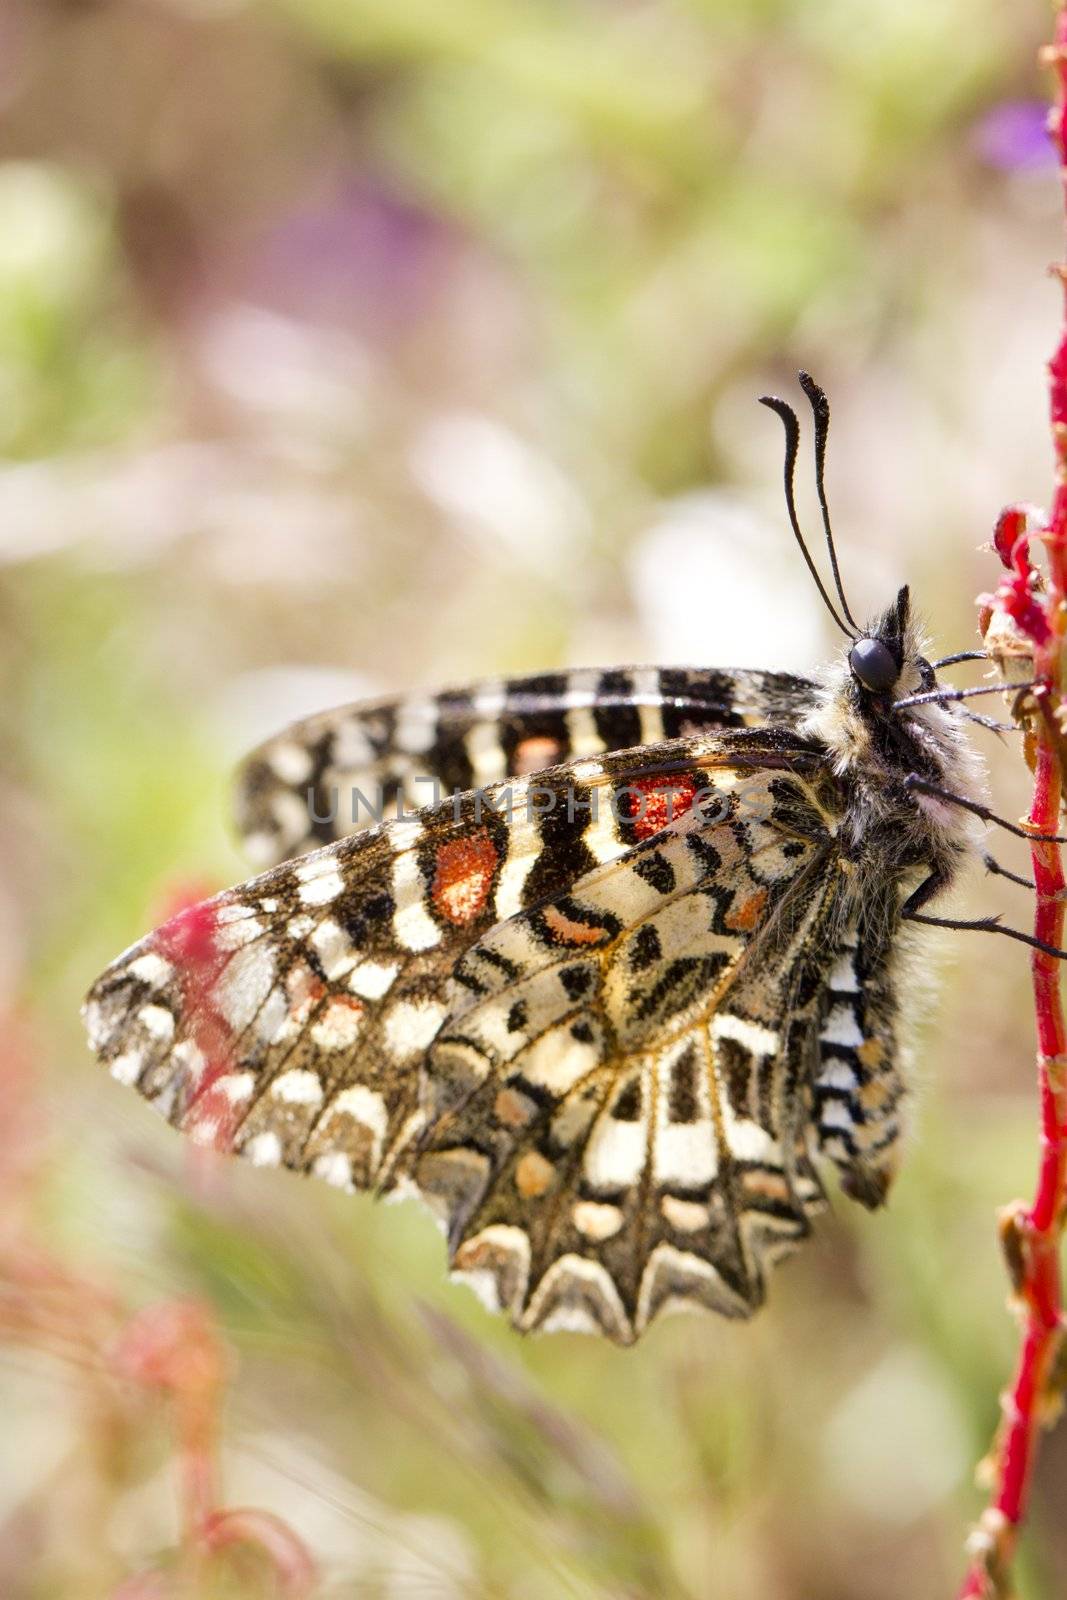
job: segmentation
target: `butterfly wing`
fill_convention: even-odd
[[[841,1135],[841,1115],[819,1122],[813,1099],[818,1065],[831,1074],[834,982],[848,983],[842,951],[859,949],[856,919],[835,854],[836,783],[816,749],[782,730],[742,731],[577,762],[368,831],[273,870],[176,920],[124,954],[95,984],[86,1006],[91,1043],[116,1077],[137,1087],[179,1129],[262,1163],[281,1163],[353,1189],[413,1184],[446,1220],[454,1266],[487,1285],[521,1328],[589,1325],[625,1342],[664,1304],[689,1300],[740,1316],[760,1303],[764,1265],[804,1235],[821,1193],[811,1160],[819,1131]],[[849,1109],[864,1115],[858,1076]],[[853,1009],[854,1032],[869,1027],[865,1013]]]
[[[173,1125],[200,1142],[241,1155],[260,1165],[287,1165],[347,1188],[370,1188],[377,1182],[417,1115],[417,1061],[442,1019],[441,970],[405,885],[414,875],[414,857],[395,841],[371,835],[273,870],[175,918],[117,959],[94,985],[85,1004],[90,1043],[115,1078],[137,1088]]]
[[[461,958],[456,971],[457,998],[429,1053],[424,1093],[427,1127],[413,1164],[414,1181],[446,1219],[452,1264],[523,1329],[562,1327],[594,1330],[629,1343],[665,1305],[697,1302],[726,1315],[747,1316],[763,1300],[764,1268],[805,1236],[823,1195],[814,1168],[811,1065],[824,1016],[827,968],[845,894],[820,798],[802,780],[768,771],[716,774],[728,806],[711,824],[695,810],[582,879],[567,892],[492,929]]]
[[[357,835],[276,868],[182,915],[122,955],[93,986],[86,1009],[91,1044],[117,1079],[137,1087],[173,1124],[199,1140],[241,1153],[259,1164],[285,1164],[354,1188],[387,1187],[419,1121],[419,1068],[449,1008],[448,985],[456,960],[489,928],[627,850],[637,829],[658,825],[656,815],[632,823],[615,817],[607,798],[645,761],[645,782],[673,784],[693,750],[684,739],[597,763],[572,763],[538,777],[475,793]],[[738,755],[704,740],[700,757],[725,769]]]
[[[636,667],[611,671],[580,670],[483,683],[434,695],[343,706],[294,724],[253,751],[239,770],[236,797],[237,825],[250,859],[260,867],[283,861],[349,835],[395,814],[398,801],[407,809],[422,809],[437,799],[579,759],[699,732],[772,724],[791,727],[811,704],[813,685],[787,673]]]

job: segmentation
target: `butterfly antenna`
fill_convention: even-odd
[[[788,403],[776,396],[760,396],[760,402],[776,413],[782,422],[785,433],[786,447],[784,470],[785,499],[792,528],[808,569],[823,601],[838,627],[850,638],[856,637],[841,619],[822,581],[803,537],[797,514],[794,491],[795,468],[799,443],[799,423],[796,413]]]
[[[814,418],[816,483],[826,541],[835,585],[844,615],[850,625],[858,632],[858,625],[850,611],[843,587],[834,543],[824,480],[826,449],[830,416],[829,402],[824,391],[807,372],[801,371],[797,376],[812,408]]]

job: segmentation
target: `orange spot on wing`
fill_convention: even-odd
[[[610,937],[606,928],[579,922],[569,917],[555,905],[548,905],[543,914],[544,922],[553,936],[559,943],[568,944],[586,945],[602,943]]]
[[[537,1198],[546,1193],[555,1180],[555,1170],[550,1162],[537,1151],[529,1151],[518,1162],[515,1173],[515,1184],[520,1194],[525,1198]]]
[[[767,890],[760,889],[746,899],[735,905],[724,919],[725,926],[733,931],[742,932],[751,932],[755,927],[767,902]]]
[[[518,1129],[528,1125],[536,1111],[536,1105],[524,1095],[509,1087],[505,1087],[499,1091],[494,1104],[494,1110],[497,1120],[509,1127]]]
[[[442,844],[437,850],[435,875],[431,889],[432,904],[440,916],[458,926],[464,926],[476,918],[486,904],[499,854],[485,829],[466,838],[458,838]]]
[[[693,804],[697,786],[694,778],[685,772],[637,779],[628,784],[625,798],[633,824],[633,831],[638,840],[647,839],[687,812]]]

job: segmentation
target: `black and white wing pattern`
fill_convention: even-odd
[[[236,823],[252,865],[263,868],[335,841],[398,812],[425,808],[441,798],[536,772],[570,761],[695,734],[764,725],[792,727],[812,702],[813,684],[781,672],[648,667],[631,667],[607,671],[583,669],[481,683],[436,694],[345,705],[297,722],[253,751],[239,769],[236,788]]]
[[[459,960],[451,1012],[430,1050],[425,1075],[426,1133],[412,1170],[417,1187],[446,1217],[452,1265],[523,1330],[560,1327],[601,1333],[628,1344],[662,1308],[696,1303],[729,1316],[748,1316],[763,1300],[765,1268],[804,1239],[824,1194],[814,1164],[821,1147],[840,1165],[848,1192],[870,1204],[885,1198],[888,1158],[898,1138],[901,1091],[888,1030],[870,1036],[869,987],[858,983],[862,915],[849,903],[819,786],[772,771],[706,774],[727,805],[724,818],[709,828],[698,808],[588,874],[568,891],[496,926]]]
[[[455,978],[462,991],[430,1052],[427,1068],[429,1134],[413,1171],[420,1191],[443,1203],[454,1267],[473,1276],[522,1328],[561,1327],[594,1330],[627,1343],[669,1302],[698,1302],[727,1315],[747,1316],[762,1300],[764,1266],[804,1237],[821,1196],[800,1080],[818,1017],[796,994],[821,929],[833,915],[836,884],[823,869],[820,835],[784,835],[775,801],[800,799],[793,781],[748,777],[730,797],[728,819],[709,829],[693,814],[587,875],[568,892],[494,928],[459,961]]]
[[[813,1161],[822,1145],[857,1198],[881,1198],[894,1155],[899,1107],[888,947],[871,939],[886,917],[855,903],[834,833],[843,795],[820,750],[784,729],[741,730],[579,760],[370,829],[276,868],[173,921],[118,959],[95,984],[86,1004],[91,1043],[116,1078],[137,1087],[178,1129],[258,1162],[307,1171],[347,1189],[417,1191],[444,1220],[453,1267],[481,1286],[521,1329],[581,1326],[629,1343],[663,1306],[694,1303],[742,1316],[761,1303],[765,1266],[803,1237],[822,1196]]]

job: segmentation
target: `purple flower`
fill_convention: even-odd
[[[436,274],[455,245],[453,230],[438,215],[368,179],[357,177],[340,185],[331,196],[282,216],[262,242],[256,273],[258,290],[271,303],[298,307],[301,314],[362,324],[367,334],[404,326],[423,309]]]
[[[1003,101],[987,111],[974,126],[972,138],[976,153],[985,164],[1002,171],[1034,170],[1053,165],[1057,156],[1046,129],[1047,104],[1037,100]]]

